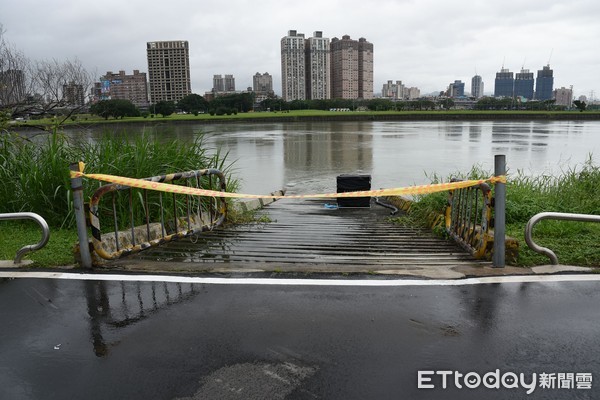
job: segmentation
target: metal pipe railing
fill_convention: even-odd
[[[48,225],[44,218],[39,215],[35,213],[27,212],[20,212],[18,213],[6,213],[0,214],[0,220],[10,220],[27,219],[31,219],[37,222],[42,230],[42,236],[41,240],[37,244],[31,245],[27,245],[23,247],[17,251],[16,256],[14,260],[14,264],[20,264],[22,258],[26,253],[38,250],[42,248],[46,245],[49,240],[50,234],[50,230]]]
[[[532,235],[534,226],[543,219],[566,220],[570,221],[587,222],[600,222],[600,215],[579,214],[550,212],[543,212],[535,215],[529,220],[525,228],[525,240],[528,246],[534,251],[549,257],[553,265],[558,265],[558,259],[555,253],[551,250],[545,247],[540,246],[533,242]]]
[[[489,233],[490,222],[492,215],[492,195],[491,188],[486,182],[476,186],[452,190],[449,191],[448,203],[445,214],[446,220],[446,232],[460,245],[476,258],[484,258],[488,249],[488,243],[492,239]],[[451,182],[458,182],[458,179],[452,179]]]
[[[102,186],[94,192],[90,200],[90,222],[92,234],[92,243],[94,251],[98,256],[108,260],[116,259],[155,246],[204,231],[213,229],[223,224],[227,211],[227,204],[224,197],[217,197],[214,201],[210,199],[196,198],[187,195],[182,199],[175,193],[170,196],[163,196],[162,192],[155,192],[158,203],[149,200],[149,193],[144,189],[137,189],[127,186],[113,183]],[[206,179],[207,188],[214,191],[212,176],[215,175],[219,182],[216,190],[226,191],[226,177],[221,171],[214,169],[205,169],[158,176],[142,179],[151,182],[171,182],[182,180],[188,185],[202,187],[201,178]],[[105,249],[100,219],[105,215],[113,216],[114,249],[109,245]],[[115,200],[119,192],[126,192],[122,203],[127,204],[127,216],[123,215],[123,221],[119,220],[116,208],[120,202]],[[160,219],[160,233],[153,238],[151,234],[151,216],[149,211],[151,207],[157,209],[152,218]],[[108,193],[112,194],[110,207],[100,208],[100,199]],[[120,235],[119,227],[129,230],[129,236],[121,244]],[[137,190],[137,196],[134,197],[133,190]],[[142,224],[136,227],[136,221]],[[128,218],[127,224],[122,223]]]

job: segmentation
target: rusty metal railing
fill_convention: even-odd
[[[100,187],[92,196],[89,205],[89,213],[93,248],[95,253],[103,259],[111,260],[123,257],[176,239],[194,235],[200,232],[211,230],[221,225],[226,218],[227,208],[225,198],[207,198],[173,193],[169,194],[116,184],[109,184]],[[183,181],[185,185],[199,188],[226,191],[225,175],[217,169],[205,169],[152,177],[143,179],[148,181],[165,183],[179,181]],[[102,234],[101,228],[109,220],[111,233]],[[108,204],[100,203],[109,193],[111,197]],[[218,177],[218,184],[214,188],[213,176]]]
[[[459,244],[476,258],[485,258],[490,251],[489,247],[493,242],[493,236],[489,233],[492,216],[492,193],[491,188],[488,184],[484,183],[479,185],[466,188],[449,191],[449,195],[445,218],[446,224],[446,232]],[[455,182],[459,180],[451,179]]]

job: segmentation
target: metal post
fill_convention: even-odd
[[[81,266],[88,269],[92,267],[92,261],[89,246],[85,216],[83,194],[82,177],[78,177],[76,178],[71,178],[71,188],[73,193],[74,211],[76,219],[77,230],[78,234],[81,260]],[[79,171],[79,163],[70,163],[70,171]]]
[[[493,267],[500,268],[505,267],[505,221],[506,217],[505,213],[506,209],[506,184],[499,182],[495,182],[494,225],[494,242],[493,263]],[[494,176],[504,176],[506,173],[506,162],[505,155],[496,155],[494,161]]]

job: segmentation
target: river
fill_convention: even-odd
[[[235,176],[241,180],[240,192],[262,194],[286,187],[290,193],[335,192],[337,174],[371,174],[373,188],[386,188],[428,183],[433,173],[445,178],[452,174],[468,172],[474,164],[487,171],[492,171],[494,154],[506,154],[509,174],[559,174],[566,169],[579,167],[592,155],[596,161],[600,150],[600,121],[417,121],[399,122],[358,121],[354,122],[319,122],[227,124],[212,125],[198,124],[165,125],[152,128],[155,133],[167,138],[189,141],[204,132],[206,145],[213,151],[218,148],[229,153],[228,159],[235,162]],[[67,129],[68,135],[94,137],[107,128],[97,127],[91,130]],[[142,132],[142,128],[137,127],[134,133]]]

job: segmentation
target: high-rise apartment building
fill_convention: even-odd
[[[514,84],[514,97],[522,97],[531,101],[534,97],[534,74],[530,72],[526,69],[522,69],[521,72],[516,74]]]
[[[124,73],[126,72],[122,70],[117,73],[109,71],[100,79],[100,99],[117,99],[128,100],[138,107],[145,108],[149,106],[148,95],[148,89],[146,73],[141,73],[135,69],[131,75]]]
[[[63,84],[62,93],[62,99],[68,106],[77,107],[83,106],[85,103],[85,95],[83,85],[72,82],[67,84]]]
[[[484,89],[484,84],[482,80],[482,77],[478,75],[474,75],[471,81],[471,96],[475,98],[479,98],[483,97]]]
[[[386,84],[383,84],[382,91],[382,98],[388,98],[394,100],[400,100],[405,98],[405,87],[402,81],[396,81],[394,84],[392,80],[388,80]]]
[[[329,38],[324,38],[321,31],[316,31],[311,38],[306,39],[305,47],[306,51],[306,66],[305,70],[307,75],[306,84],[306,93],[307,99],[327,99],[331,98],[330,77],[330,42]]]
[[[572,107],[573,99],[573,92],[572,88],[560,87],[562,88],[553,90],[553,99],[555,99],[555,105],[563,106],[568,107]]]
[[[291,29],[287,35],[281,39],[282,89],[282,96],[285,101],[312,99],[342,98],[349,99],[373,99],[373,45],[364,38],[360,38],[357,42],[346,35],[339,39],[335,38],[331,40],[324,38],[322,32],[316,31],[311,38],[306,39],[305,35]]]
[[[412,100],[417,99],[421,97],[420,90],[420,89],[415,87],[411,87],[409,88],[405,88],[405,92],[404,90],[405,95],[405,99],[410,100]]]
[[[224,77],[224,81],[225,91],[228,92],[235,92],[235,79],[233,75],[231,74],[226,74]]]
[[[216,93],[231,92],[235,92],[235,79],[232,74],[227,75],[227,73],[224,77],[221,75],[213,75],[213,87],[212,91]]]
[[[273,80],[271,75],[267,73],[261,74],[257,72],[253,77],[253,86],[254,98],[255,104],[259,104],[263,101],[272,96],[274,96],[273,85]]]
[[[310,99],[327,99],[331,98],[330,63],[330,38],[324,38],[321,31],[314,32],[313,36],[306,40],[305,35],[294,30],[289,30],[288,36],[281,38],[282,87],[283,99],[287,101]]]
[[[502,68],[500,72],[496,73],[494,93],[494,97],[508,97],[512,98],[514,93],[514,74],[507,69]]]
[[[332,98],[355,99],[373,99],[373,44],[362,38],[357,41],[351,39],[349,35],[344,35],[342,39],[334,38],[331,41],[331,76]]]
[[[306,40],[304,34],[299,33],[295,30],[290,30],[287,35],[281,39],[281,58],[282,80],[282,96],[284,101],[301,100],[306,100],[306,55],[305,46]]]
[[[535,100],[547,100],[552,99],[553,85],[553,71],[548,64],[547,66],[544,66],[542,70],[538,70],[536,81],[535,96]]]
[[[189,64],[189,45],[187,41],[155,41],[157,42],[147,42],[148,75],[150,91],[150,100],[153,104],[159,101],[178,101],[191,93],[190,65]]]
[[[223,92],[225,91],[225,87],[224,80],[222,76],[223,75],[213,75],[213,86],[212,91],[215,92]]]
[[[460,80],[456,80],[448,86],[447,95],[449,97],[455,98],[464,97],[464,90],[465,84]]]
[[[253,91],[256,92],[267,92],[265,93],[273,92],[273,80],[271,75],[267,73],[261,74],[257,72],[253,77]]]
[[[372,43],[368,42],[365,38],[359,38],[359,71],[358,75],[359,79],[359,98],[364,99],[373,99],[374,60],[374,56],[373,52],[374,48]]]

